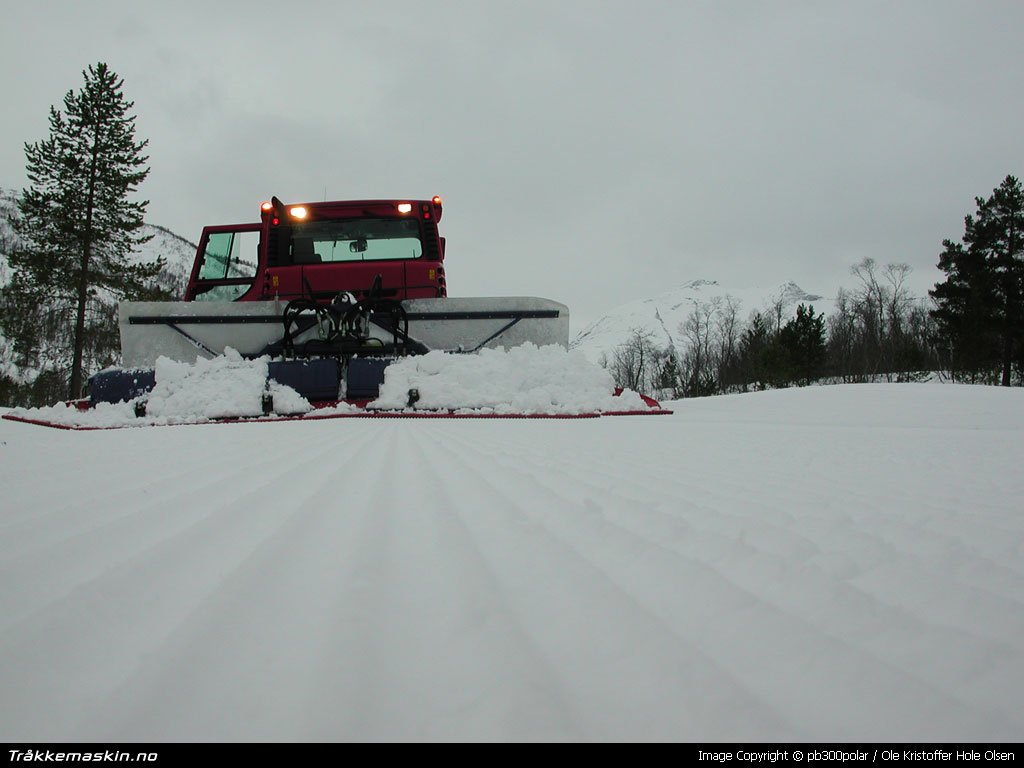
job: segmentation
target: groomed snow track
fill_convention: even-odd
[[[0,741],[488,740],[605,740],[1016,741],[1024,730],[1024,524],[1018,505],[1024,493],[1024,392],[950,386],[862,385],[683,401],[670,419],[462,420],[362,419],[74,434],[0,421]]]

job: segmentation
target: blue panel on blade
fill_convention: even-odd
[[[268,363],[268,374],[269,378],[294,389],[307,400],[336,400],[339,394],[340,368],[338,361],[326,358],[324,359],[279,361]]]
[[[386,358],[353,358],[348,363],[346,374],[346,397],[355,399],[374,398],[379,397],[379,388],[384,379],[384,370],[394,360]]]
[[[152,390],[155,385],[155,372],[151,369],[131,369],[127,370],[117,369],[97,373],[89,379],[88,386],[89,397],[92,405],[102,402],[107,403],[114,403],[131,400]]]

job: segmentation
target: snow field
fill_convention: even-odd
[[[674,417],[569,421],[438,421],[346,420],[70,433],[0,420],[0,738],[7,740],[675,739],[680,740],[1016,740],[1024,725],[1024,520],[1021,516],[1024,392],[946,385],[862,385],[784,391],[676,402]]]

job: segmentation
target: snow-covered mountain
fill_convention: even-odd
[[[739,289],[722,286],[717,281],[695,280],[656,296],[624,304],[614,309],[582,330],[571,343],[570,347],[581,351],[592,361],[598,361],[603,354],[609,356],[638,330],[649,334],[651,342],[660,349],[680,348],[680,327],[697,307],[718,303],[723,307],[730,298],[738,304],[737,316],[741,322],[746,322],[753,311],[771,313],[779,306],[785,319],[791,317],[800,303],[813,305],[817,314],[830,314],[835,300],[808,292],[791,281],[768,287]]]

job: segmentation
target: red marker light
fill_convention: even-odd
[[[277,224],[278,226],[280,222],[279,218],[275,217],[272,220],[272,224],[276,226]]]

